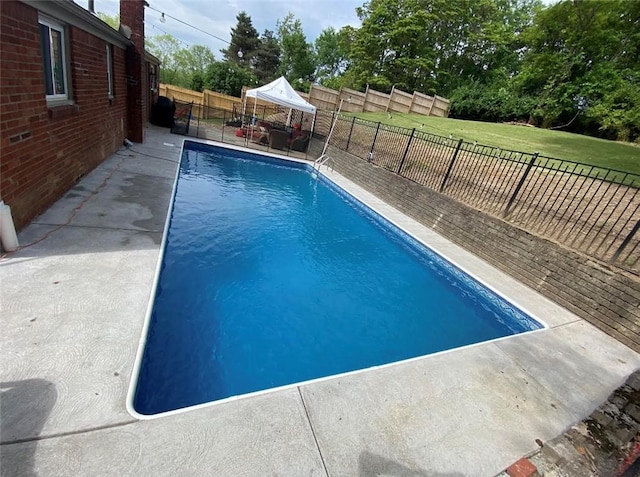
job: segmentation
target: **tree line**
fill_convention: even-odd
[[[238,96],[243,85],[259,85],[283,74],[296,89],[307,91],[312,81],[335,89],[344,86],[363,91],[368,87],[387,93],[394,87],[410,92],[416,90],[430,95],[437,94],[451,99],[451,117],[498,122],[513,121],[589,134],[616,140],[640,141],[640,0],[563,0],[546,7],[540,0],[369,0],[356,9],[361,27],[325,28],[313,43],[308,42],[300,21],[290,14],[277,22],[275,30],[258,34],[246,12],[238,13],[236,26],[231,29],[231,39],[219,62],[208,48],[200,45],[182,48],[177,40],[169,35],[150,37],[147,48],[162,60],[161,81],[200,90],[206,88]]]

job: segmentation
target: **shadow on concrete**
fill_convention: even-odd
[[[54,383],[43,379],[28,379],[26,380],[0,383],[0,423],[0,440],[2,459],[2,475],[36,476],[34,469],[34,462],[37,440],[44,426],[57,399],[57,391]]]
[[[461,473],[443,473],[426,470],[410,468],[400,463],[366,451],[360,454],[358,461],[359,477],[368,477],[382,475],[392,477],[465,477]]]

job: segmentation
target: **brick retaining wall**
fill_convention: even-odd
[[[331,146],[328,152],[333,159],[335,170],[409,216],[473,253],[591,323],[634,350],[640,353],[640,279],[588,257],[566,249],[557,244],[533,235],[502,220],[479,211]],[[310,157],[319,157],[323,145],[314,139],[310,147]]]

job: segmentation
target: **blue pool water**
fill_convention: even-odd
[[[312,179],[309,166],[222,148],[187,142],[183,154],[163,259],[134,397],[135,411],[149,415],[270,388],[389,363],[543,327],[539,323],[487,289],[322,178]]]

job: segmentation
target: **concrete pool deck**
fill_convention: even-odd
[[[152,420],[137,420],[126,411],[126,398],[157,263],[182,138],[157,127],[147,129],[147,142],[111,156],[19,234],[21,245],[42,240],[0,261],[1,384],[0,467],[3,476],[177,475],[248,476],[276,475],[307,476],[493,476],[537,447],[535,439],[547,441],[588,415],[640,365],[640,356],[601,331],[412,220],[330,171],[328,175],[459,265],[542,320],[549,329],[433,355],[408,362],[231,401]]]

